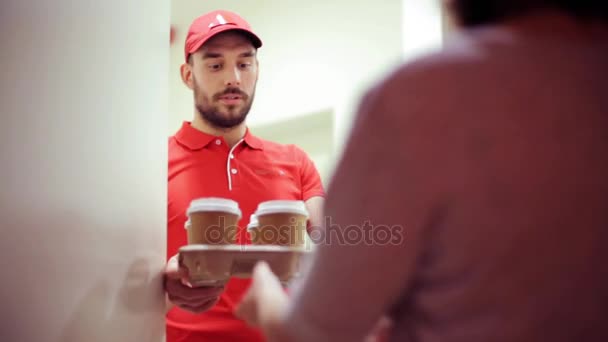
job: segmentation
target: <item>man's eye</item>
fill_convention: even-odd
[[[210,67],[209,68],[213,70],[219,70],[221,66],[220,64],[213,64],[208,66]]]
[[[251,66],[251,63],[243,63],[239,66],[241,66],[241,68],[247,68]]]

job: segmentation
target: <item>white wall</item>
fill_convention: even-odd
[[[402,63],[406,63],[424,54],[441,49],[444,37],[443,12],[441,4],[442,0],[402,0],[398,2],[391,2],[390,8],[380,7],[385,15],[387,10],[394,11],[384,25],[371,29],[369,40],[376,34],[376,51],[371,52],[375,58],[370,59],[376,64],[368,66],[369,73],[361,75],[352,82],[348,82],[345,89],[348,89],[335,106],[336,115],[334,145],[334,161],[341,152],[360,102],[362,94],[380,78]],[[363,26],[359,29],[367,31],[368,27]],[[360,14],[364,16],[370,12],[365,11]],[[376,18],[381,18],[380,13],[376,13]],[[386,6],[384,2],[376,6]],[[393,56],[399,56],[398,60],[394,60]],[[373,8],[373,4],[368,7]],[[399,38],[399,42],[394,41]]]
[[[249,124],[254,126],[326,110],[346,107],[345,103],[356,101],[361,90],[401,59],[401,0],[374,1],[370,0],[353,1],[347,0],[313,0],[309,1],[291,0],[228,1],[220,0],[175,0],[172,4],[172,22],[177,28],[176,40],[171,49],[170,100],[171,113],[170,132],[174,132],[184,120],[190,120],[193,115],[192,93],[183,85],[179,76],[179,66],[183,61],[183,44],[188,27],[193,19],[210,10],[220,8],[236,11],[246,18],[263,40],[264,45],[259,51],[259,56],[261,72],[255,101],[248,119]],[[337,115],[348,115],[346,108]]]
[[[442,10],[441,0],[402,0],[402,9],[403,55],[404,63],[427,53],[432,52],[442,47],[444,32],[444,14]]]
[[[160,278],[165,256],[166,206],[166,151],[168,75],[169,0],[40,1],[24,0],[4,0],[0,5],[0,174],[0,262],[2,266],[2,284],[0,288],[0,341],[98,342],[107,341],[161,341],[164,333],[164,306]]]

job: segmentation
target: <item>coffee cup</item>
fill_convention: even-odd
[[[257,220],[257,226],[252,226],[249,230],[252,239],[252,243],[258,245],[274,245],[296,247],[301,247],[305,245],[306,231],[306,227],[309,214],[303,201],[291,200],[273,200],[260,203],[255,213]]]
[[[238,222],[242,214],[237,202],[229,199],[222,198],[208,197],[193,200],[187,210],[188,221],[186,223],[185,227],[187,231],[188,244],[228,245],[229,244],[235,244],[238,230]]]

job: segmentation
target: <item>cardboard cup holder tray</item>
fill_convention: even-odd
[[[226,284],[231,277],[242,278],[250,278],[254,267],[259,261],[265,261],[284,285],[297,276],[300,262],[308,253],[303,247],[289,247],[266,245],[200,245],[192,244],[180,248],[178,258],[180,266],[186,270],[187,276],[185,280],[189,286],[195,287],[204,286],[220,286]]]

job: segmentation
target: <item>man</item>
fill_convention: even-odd
[[[195,113],[192,122],[184,122],[181,128],[169,141],[168,210],[168,256],[172,256],[167,265],[165,288],[172,306],[167,315],[167,341],[262,341],[262,336],[233,315],[234,308],[250,284],[249,280],[231,279],[224,288],[188,288],[181,283],[175,257],[179,248],[187,243],[184,226],[186,210],[191,200],[202,197],[223,197],[237,201],[243,213],[236,242],[247,245],[250,241],[245,229],[250,216],[260,202],[277,199],[304,200],[310,215],[310,226],[319,226],[324,193],[319,175],[312,162],[303,151],[292,145],[282,145],[258,138],[247,128],[245,120],[254,99],[259,67],[256,53],[263,43],[243,18],[233,12],[218,10],[206,14],[194,20],[188,32],[185,44],[185,61],[180,70],[183,83],[193,91]]]
[[[608,341],[608,212],[608,5],[606,1],[556,0],[449,0],[457,23],[467,28],[443,50],[402,66],[370,91],[362,103],[348,143],[328,190],[326,215],[332,218],[333,227],[351,227],[369,220],[373,226],[394,225],[404,227],[402,243],[320,244],[309,269],[292,288],[290,299],[284,296],[275,277],[263,263],[256,268],[253,284],[239,310],[239,316],[261,326],[271,341],[360,341],[384,314],[392,316],[390,341],[447,342],[475,341],[524,342]]]

